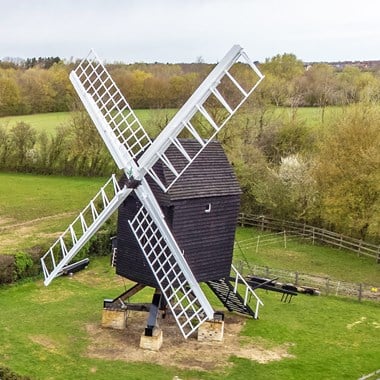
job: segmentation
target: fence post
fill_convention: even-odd
[[[315,227],[313,227],[312,230],[312,243],[314,246],[315,242]]]
[[[261,216],[261,231],[264,231],[264,218],[265,217]]]
[[[360,303],[362,299],[362,296],[363,286],[361,282],[359,285],[359,292],[358,297]]]
[[[358,253],[358,257],[362,256],[361,255],[362,240],[360,240],[359,245]]]
[[[283,231],[284,239],[284,248],[287,248],[287,241],[286,234],[286,230]]]
[[[336,289],[336,291],[335,295],[338,296],[338,292],[340,287],[341,282],[339,281],[338,281]]]
[[[244,227],[244,223],[245,219],[244,221],[245,216],[244,213],[241,213],[240,222],[241,227]]]
[[[341,233],[340,238],[339,250],[341,250],[343,241],[343,236]]]
[[[260,239],[260,235],[257,236],[256,252],[257,254],[258,252]]]

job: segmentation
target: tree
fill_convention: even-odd
[[[274,216],[283,219],[300,220],[304,220],[311,216],[317,200],[315,193],[315,183],[310,170],[310,164],[299,155],[292,155],[281,159],[280,166],[268,167],[263,180],[259,181],[253,190],[257,203],[261,205],[267,212]]]
[[[6,127],[0,125],[0,167],[7,168],[7,165],[10,152],[11,148],[10,146],[10,142],[9,133]]]
[[[73,87],[70,82],[69,77],[69,73],[67,68],[62,62],[53,64],[49,69],[47,78],[48,82],[47,84],[51,87],[53,97],[52,112],[69,111],[72,107],[74,96],[74,91]]]
[[[329,105],[336,104],[338,93],[338,88],[337,81],[333,67],[327,64],[315,64],[305,74],[305,80],[303,83],[305,87],[305,97],[307,103],[313,106],[317,106],[321,108],[321,121],[324,122],[324,118],[325,108]]]
[[[370,235],[375,236],[379,234],[380,225],[380,112],[377,106],[359,104],[350,107],[347,111],[328,128],[320,142],[315,165],[314,174],[322,200],[321,217],[341,232],[358,236],[363,239]]]
[[[34,159],[35,153],[33,150],[36,140],[36,132],[28,123],[20,122],[10,129],[10,141],[12,146],[14,161],[14,165],[17,170],[25,170]]]
[[[20,94],[19,89],[16,82],[14,78],[14,70],[5,70],[7,71],[0,70],[0,116],[11,115],[17,114],[19,109],[20,98]]]
[[[294,106],[296,105],[295,99],[298,99],[297,95],[299,91],[299,86],[296,85],[297,81],[304,73],[304,69],[302,61],[298,60],[294,54],[286,54],[280,55],[278,54],[270,59],[266,59],[265,63],[260,66],[260,68],[266,76],[265,83],[266,90],[271,102],[277,106],[289,105]]]
[[[78,174],[86,176],[101,175],[108,175],[114,172],[114,162],[111,158],[109,153],[105,145],[88,115],[84,110],[79,110],[72,113],[71,119],[68,126],[68,131],[70,135],[69,148],[70,150],[66,159],[67,169],[72,172],[68,174]]]
[[[49,81],[49,74],[46,70],[36,67],[35,67],[20,73],[18,81],[21,91],[22,100],[24,104],[24,108],[23,113],[43,113],[55,111],[54,103],[56,95],[56,92]]]

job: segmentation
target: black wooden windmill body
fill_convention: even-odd
[[[203,322],[214,319],[214,311],[198,283],[206,281],[216,293],[222,279],[228,278],[231,270],[233,244],[240,190],[237,181],[220,145],[212,140],[255,89],[263,77],[240,46],[234,45],[154,141],[151,140],[96,54],[92,51],[70,75],[72,83],[119,168],[126,172],[121,182],[113,175],[68,228],[41,259],[46,285],[59,275],[73,258],[100,227],[115,211],[119,210],[118,226],[116,272],[136,282],[138,286],[150,286],[156,289],[174,317],[185,339],[192,334]],[[233,67],[236,63],[242,65],[245,75],[243,80],[237,80]],[[221,118],[216,119],[213,115],[215,109],[224,111]],[[237,273],[240,283],[245,280]]]

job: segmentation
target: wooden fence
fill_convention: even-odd
[[[376,245],[369,243],[324,229],[312,226],[302,223],[281,220],[265,216],[260,216],[241,214],[239,216],[238,223],[242,226],[251,226],[261,230],[278,231],[285,231],[293,235],[309,238],[313,244],[316,242],[325,244],[354,252],[358,254],[358,256],[362,255],[370,257],[375,259],[377,263],[380,263],[380,245]]]
[[[276,278],[279,281],[288,284],[293,284],[297,286],[305,286],[318,289],[321,295],[332,295],[342,297],[347,297],[356,298],[360,301],[365,300],[380,301],[380,287],[376,286],[376,284],[354,283],[350,283],[345,281],[340,281],[326,277],[300,272],[295,272],[286,270],[271,268],[267,266],[249,265],[243,261],[235,262],[235,265],[238,270],[243,276],[252,275],[258,276],[263,278],[272,279]]]

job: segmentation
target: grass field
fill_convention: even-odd
[[[138,341],[146,322],[146,315],[139,319],[131,315],[129,326],[126,331],[111,331],[100,328],[102,304],[104,298],[113,298],[125,290],[129,282],[116,276],[109,266],[109,258],[105,257],[91,261],[88,269],[70,277],[58,278],[46,289],[41,280],[0,287],[0,364],[34,379],[115,379],[121,377],[127,379],[171,379],[175,378],[214,380],[222,378],[234,380],[255,378],[263,379],[355,379],[380,368],[380,303],[328,297],[314,297],[299,295],[290,303],[281,303],[279,294],[257,290],[265,305],[260,311],[260,319],[256,321],[226,313],[225,343],[202,344],[193,339],[184,341],[177,332],[173,334],[171,318],[161,321],[161,326],[164,331],[164,344],[159,353],[150,354],[138,348]],[[57,236],[88,202],[106,180],[102,179],[52,177],[0,173],[0,253],[7,253],[37,244],[42,245],[54,240]],[[235,252],[236,258],[260,265],[322,274],[351,281],[379,280],[379,266],[372,261],[342,251],[292,242],[285,249],[280,246],[270,246],[255,252],[255,248]],[[237,234],[238,241],[253,238],[260,232],[242,227]],[[147,302],[151,301],[151,291],[146,290],[133,301]],[[222,306],[205,290],[217,310]]]
[[[278,268],[295,272],[298,271],[349,282],[356,283],[365,283],[369,284],[380,285],[380,265],[376,264],[375,260],[364,256],[358,257],[356,253],[320,245],[312,245],[307,242],[295,241],[288,241],[285,249],[282,241],[275,244],[260,247],[256,253],[256,241],[258,235],[264,236],[266,233],[252,228],[239,228],[237,231],[236,240],[241,242],[252,240],[252,247],[240,249],[236,246],[234,254],[235,260],[241,260],[252,266],[254,265],[267,266],[273,268]]]
[[[265,305],[261,310],[259,320],[245,319],[226,313],[225,343],[201,344],[192,339],[185,341],[177,335],[171,337],[170,320],[160,322],[164,332],[164,345],[159,353],[150,354],[138,349],[138,339],[144,328],[145,319],[134,325],[132,316],[127,331],[110,331],[99,328],[103,298],[115,297],[128,286],[128,282],[114,275],[107,257],[91,261],[90,268],[74,276],[56,279],[48,289],[44,287],[41,280],[0,287],[0,364],[33,379],[172,379],[176,376],[188,380],[245,379],[355,379],[380,368],[380,304],[328,297],[312,297],[301,295],[288,304],[281,303],[279,295],[257,290]],[[106,179],[53,177],[0,173],[0,254],[9,253],[54,241],[103,184]],[[293,242],[289,242],[285,250],[281,245],[266,247],[256,253],[254,248],[235,252],[236,260],[245,260],[252,264],[312,273],[352,282],[372,282],[378,285],[380,267],[371,260],[338,250]],[[56,125],[68,119],[69,114],[27,115],[23,121],[30,123],[38,129],[53,132]],[[302,109],[307,120],[318,125],[319,109]],[[255,238],[259,232],[246,228],[238,230],[237,239]],[[139,117],[144,125],[158,116],[141,110]],[[150,292],[143,292],[136,300],[149,303],[151,297]],[[8,126],[20,119],[16,117],[6,122]],[[213,299],[215,309],[221,309],[221,305]]]
[[[278,294],[258,293],[266,305],[261,309],[260,320],[249,319],[226,313],[225,337],[226,343],[199,343],[191,338],[187,341],[178,336],[170,337],[171,317],[161,321],[160,325],[164,332],[164,344],[159,353],[149,353],[138,348],[138,337],[143,332],[145,317],[134,325],[134,314],[130,315],[130,323],[125,331],[100,329],[102,300],[118,295],[128,284],[113,274],[107,257],[92,261],[88,269],[71,277],[58,278],[47,288],[39,281],[0,288],[0,363],[23,375],[28,375],[34,379],[149,379],[173,379],[175,375],[182,379],[202,379],[206,380],[227,379],[356,379],[379,368],[380,310],[379,304],[326,297],[313,297],[301,295],[290,303],[281,303]],[[136,297],[138,301],[150,301],[150,294],[146,292]],[[215,308],[221,308],[221,304],[215,304]]]
[[[1,234],[0,247],[0,254],[8,254],[37,245],[43,246],[51,244],[88,203],[106,181],[102,178],[87,178],[31,175],[10,173],[0,173],[0,230]],[[316,274],[333,277],[343,281],[372,283],[377,285],[380,281],[380,266],[375,263],[373,259],[361,257],[349,252],[331,248],[293,242],[288,242],[286,250],[282,244],[272,245],[260,250],[256,253],[255,244],[249,249],[235,250],[235,256],[236,260],[248,261],[251,265],[266,265],[271,267]],[[236,237],[238,241],[250,239],[254,241],[260,232],[250,228],[239,228]]]
[[[58,236],[79,213],[96,193],[106,180],[102,178],[89,178],[46,176],[6,173],[0,173],[0,231],[1,235],[0,246],[0,254],[8,253],[14,253],[21,249],[30,248],[36,245],[42,246],[55,240]]]
[[[2,125],[10,128],[21,121],[29,124],[39,132],[44,130],[48,133],[54,133],[55,129],[60,125],[68,122],[70,118],[70,112],[59,112],[53,113],[0,117],[0,126]],[[162,110],[152,109],[135,110],[136,115],[146,130],[149,131],[152,125],[160,124],[165,125],[166,121],[173,117],[176,111],[173,109]],[[311,127],[317,127],[321,125],[321,109],[317,107],[305,107],[303,108],[299,108],[297,112],[298,117]],[[341,112],[342,108],[340,107],[327,107],[325,113],[325,120],[326,122]],[[284,108],[278,108],[275,112],[276,117],[287,118],[291,119],[291,113],[290,109]],[[158,134],[156,130],[153,130],[152,135]]]
[[[68,123],[70,120],[70,112],[58,112],[56,113],[51,113],[27,115],[0,117],[0,126],[2,125],[7,128],[11,128],[19,122],[24,122],[31,125],[37,132],[45,131],[45,132],[53,134],[58,126]],[[143,110],[135,110],[136,115],[146,130],[149,130],[149,125],[153,123],[155,124],[160,119],[165,120],[167,115],[170,119],[176,111],[171,109],[165,110],[156,110],[147,109]]]

